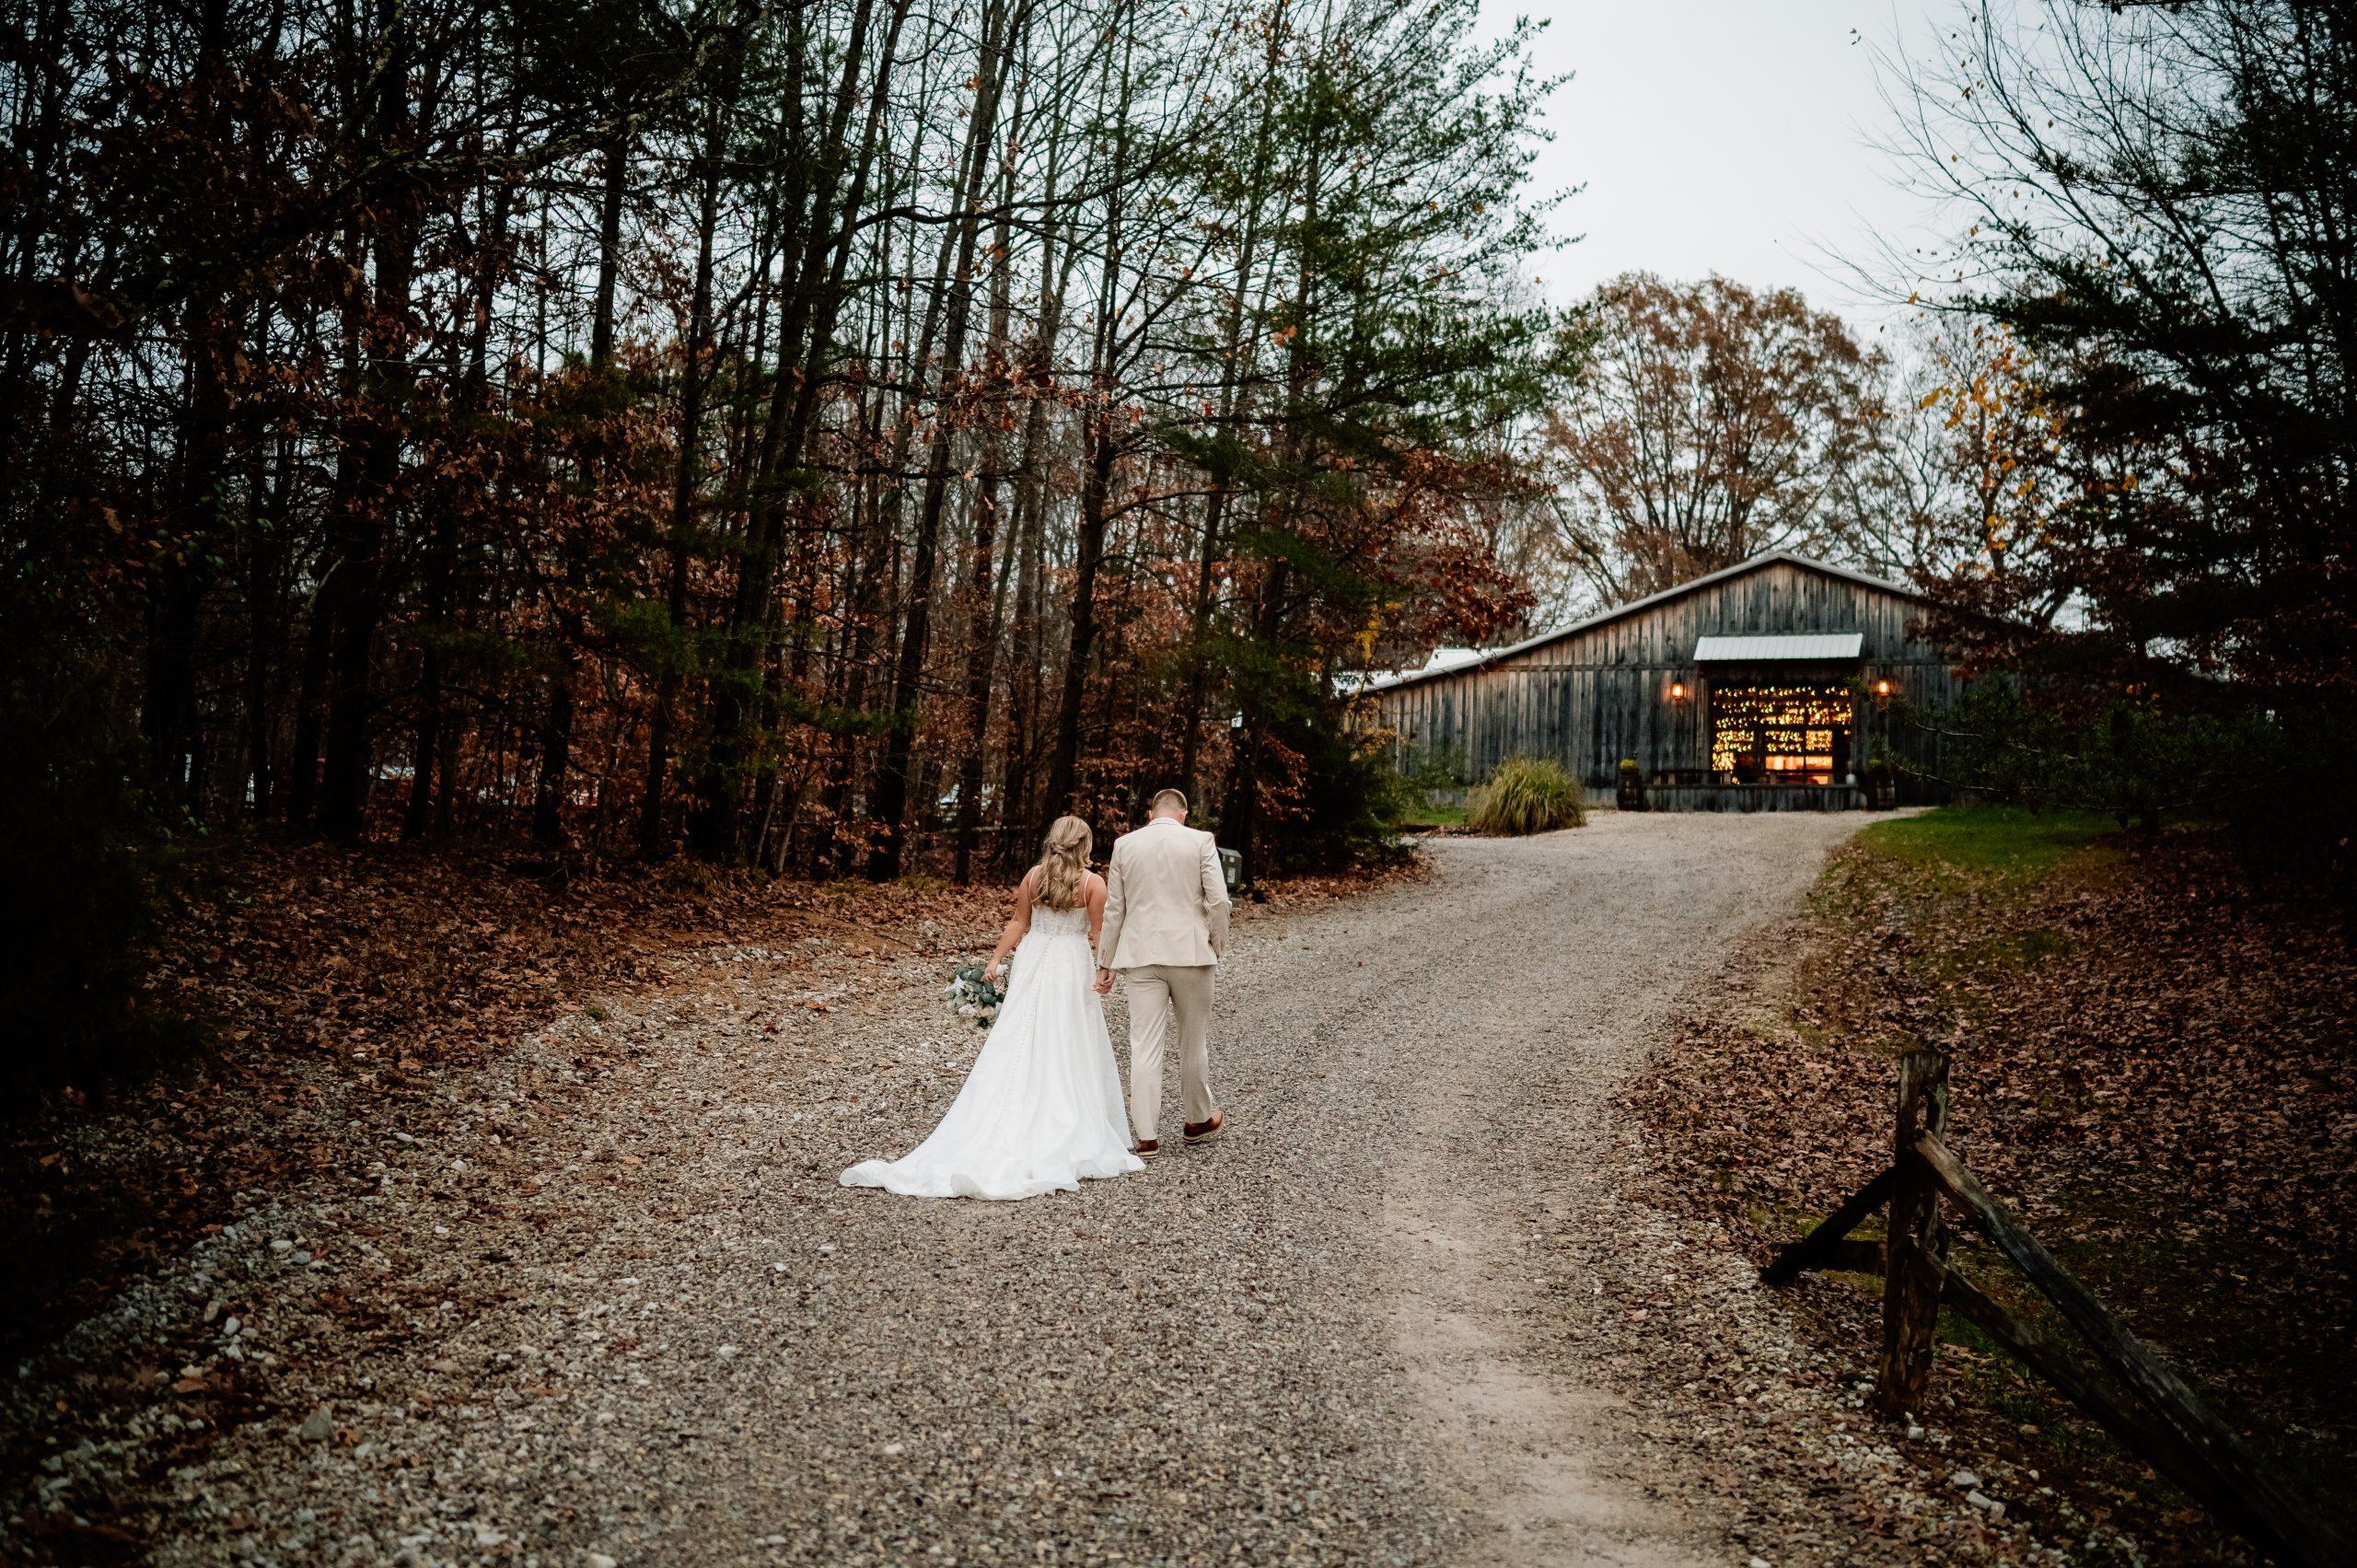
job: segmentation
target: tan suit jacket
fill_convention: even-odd
[[[1099,965],[1122,970],[1153,966],[1214,967],[1227,936],[1230,905],[1213,837],[1165,817],[1117,840],[1109,858],[1107,898],[1097,949]]]

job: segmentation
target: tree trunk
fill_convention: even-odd
[[[396,198],[367,218],[376,234],[373,311],[361,334],[371,346],[354,435],[360,452],[357,490],[340,509],[341,551],[334,575],[344,584],[333,606],[317,824],[322,834],[343,842],[357,840],[365,830],[371,777],[372,659],[384,609],[385,549],[398,499],[410,377],[407,325],[414,268],[415,214]],[[369,144],[374,150],[404,145],[409,138],[407,19],[394,0],[379,0],[377,28],[383,61]]]
[[[1001,803],[1001,821],[1010,825],[1028,822],[1031,817],[1030,789],[1038,755],[1036,726],[1044,692],[1041,670],[1046,490],[1041,466],[1047,447],[1048,383],[1053,361],[1053,345],[1061,331],[1062,308],[1079,247],[1067,247],[1060,269],[1051,254],[1058,234],[1051,226],[1043,236],[1040,320],[1033,344],[1028,381],[1031,400],[1020,464],[1016,512],[1018,585],[1016,594],[1013,651],[1010,664],[1009,735]]]
[[[744,766],[765,680],[768,650],[776,634],[773,590],[784,536],[787,468],[803,462],[819,405],[821,377],[840,310],[843,271],[854,240],[888,98],[885,80],[911,0],[895,0],[878,56],[878,75],[848,188],[842,186],[845,128],[857,98],[874,0],[858,0],[824,142],[831,157],[818,169],[807,192],[797,188],[787,204],[807,236],[780,328],[776,376],[754,470],[754,488],[733,603],[725,670],[714,684],[712,707],[713,741],[692,836],[697,854],[707,860],[732,861],[737,857]],[[802,41],[796,12],[789,10],[790,77],[796,85],[788,113],[799,121]]]
[[[1131,96],[1131,56],[1124,52],[1120,100],[1123,110],[1113,155],[1093,362],[1087,465],[1080,500],[1071,631],[1046,795],[1039,810],[1042,831],[1054,817],[1073,810],[1078,791],[1078,757],[1088,665],[1097,631],[1096,587],[1102,558],[1112,470],[1118,452],[1112,426],[1119,288],[1123,259],[1123,213],[1120,191],[1128,172],[1128,105]]]
[[[1087,671],[1097,629],[1096,587],[1102,561],[1110,477],[1117,448],[1107,414],[1091,413],[1089,459],[1080,500],[1069,646],[1060,696],[1055,738],[1045,797],[1040,806],[1041,830],[1055,817],[1074,810],[1078,788],[1077,763]]]
[[[705,363],[712,333],[714,257],[726,130],[726,99],[716,94],[709,112],[698,208],[698,251],[682,375],[678,462],[675,473],[665,603],[667,645],[662,651],[656,699],[652,719],[638,836],[641,854],[651,861],[668,857],[671,847],[665,825],[665,796],[675,715],[680,690],[702,447],[700,437],[707,377]]]
[[[995,5],[985,11],[982,65],[960,191],[961,221],[956,226],[957,258],[948,276],[941,392],[911,560],[906,621],[895,677],[890,725],[876,796],[875,821],[879,831],[867,870],[871,879],[887,880],[900,874],[903,861],[911,754],[922,697],[941,521],[950,483],[953,429],[946,404],[961,373],[971,298],[971,275],[980,230],[979,201],[1010,54],[1004,46],[1004,6]]]
[[[575,685],[578,679],[586,627],[581,621],[581,602],[590,590],[587,544],[577,527],[568,532],[564,546],[566,567],[565,602],[552,618],[560,640],[548,682],[540,767],[531,830],[533,842],[543,849],[561,850],[565,846],[564,815],[576,708]],[[614,349],[621,215],[626,201],[631,142],[619,134],[605,148],[599,237],[599,262],[594,298],[588,372],[592,380],[601,382],[610,374]],[[594,455],[586,463],[586,489],[595,493],[599,465]]]
[[[1252,287],[1274,141],[1277,71],[1285,7],[1281,4],[1276,10],[1261,86],[1260,117],[1256,130],[1248,203],[1239,246],[1235,290],[1225,321],[1219,411],[1214,431],[1225,440],[1236,439],[1243,401],[1244,331]],[[1178,771],[1182,789],[1197,800],[1202,726],[1210,680],[1209,638],[1216,593],[1218,555],[1233,484],[1225,467],[1215,475],[1213,493],[1207,502],[1190,614],[1182,747]]]
[[[445,690],[447,657],[442,643],[449,629],[457,560],[459,520],[447,507],[436,511],[431,532],[424,608],[426,635],[422,659],[419,701],[412,744],[412,768],[401,836],[406,842],[426,836],[435,830],[439,775],[446,770]],[[496,255],[505,239],[514,186],[504,180],[494,192],[483,236],[484,252],[476,259],[477,277],[462,401],[478,417],[488,404],[488,347],[498,278]]]
[[[221,531],[220,487],[226,482],[229,414],[226,366],[236,353],[223,301],[207,289],[188,301],[181,317],[188,345],[187,407],[180,434],[174,513],[175,534],[149,568],[146,662],[142,717],[149,784],[160,798],[187,807],[197,806],[202,784],[196,770],[199,615]],[[226,24],[226,0],[206,0],[200,12],[198,55],[192,86],[206,138],[226,157],[232,134],[221,104]]]
[[[974,847],[980,823],[997,645],[1003,627],[1006,591],[1003,575],[993,586],[993,565],[1006,456],[1004,428],[1010,416],[997,412],[986,422],[981,487],[978,495],[968,615],[970,645],[966,686],[968,747],[959,764],[954,875],[959,884],[970,882]],[[1015,193],[1015,159],[1005,157],[998,196],[1000,209],[993,238],[992,306],[984,374],[1003,411],[1008,395],[1009,342],[1012,304],[1012,211]],[[1010,147],[1021,145],[1024,108],[1019,98],[1007,133]],[[1021,51],[1027,33],[1018,30],[1013,53]],[[1043,249],[1043,266],[1052,263],[1052,246]]]

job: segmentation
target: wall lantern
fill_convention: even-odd
[[[1674,703],[1683,703],[1688,697],[1688,688],[1683,681],[1673,681],[1669,690],[1670,700]]]
[[[1874,684],[1874,694],[1878,705],[1887,704],[1893,691],[1893,684],[1887,678],[1877,679]]]

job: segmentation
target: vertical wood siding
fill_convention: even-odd
[[[1935,709],[1947,705],[1959,689],[1944,651],[1908,635],[1922,609],[1910,597],[1780,560],[1474,669],[1421,679],[1373,693],[1374,721],[1391,733],[1401,754],[1453,754],[1469,783],[1481,780],[1509,757],[1553,758],[1595,789],[1609,786],[1620,758],[1633,758],[1645,772],[1705,769],[1709,763],[1708,693],[1713,681],[1889,679],[1907,702]],[[1696,668],[1691,656],[1701,636],[1854,632],[1863,636],[1860,659],[1824,665],[1775,664],[1748,670]],[[1933,738],[1887,719],[1868,703],[1852,727],[1857,765],[1885,751],[1937,772]],[[1736,791],[1685,790],[1659,804],[1688,808],[1735,808]],[[1791,801],[1756,802],[1772,808],[1822,805],[1795,794]],[[1673,681],[1685,681],[1690,694],[1680,703],[1668,697]]]

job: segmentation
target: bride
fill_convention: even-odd
[[[1118,1074],[1094,978],[1093,943],[1103,918],[1107,885],[1087,868],[1094,836],[1082,819],[1064,815],[1049,828],[1039,862],[1023,878],[986,974],[995,981],[1013,954],[1006,997],[957,1098],[929,1137],[899,1161],[865,1160],[841,1174],[840,1182],[916,1196],[1018,1199],[1077,1188],[1079,1179],[1109,1177],[1144,1168],[1132,1148]]]

